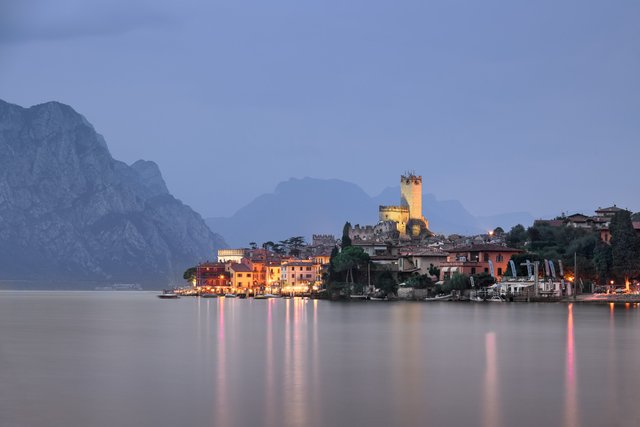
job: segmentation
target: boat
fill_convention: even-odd
[[[369,298],[372,301],[386,301],[387,299],[386,295],[385,297],[377,297],[373,296]]]
[[[163,292],[157,296],[162,299],[178,299],[179,297],[180,296],[173,291],[171,290],[163,290]]]
[[[505,302],[505,300],[498,294],[494,294],[491,298],[487,299],[488,302]]]
[[[199,295],[201,296],[199,297],[204,298],[218,298],[218,295],[214,293],[203,293]]]
[[[428,302],[435,301],[451,301],[452,299],[452,294],[447,294],[449,295],[439,295],[434,297],[430,297],[424,298],[424,301],[430,301]]]
[[[350,299],[355,300],[364,300],[368,299],[368,296],[363,294],[352,294],[351,296],[350,294]]]
[[[281,295],[273,294],[264,294],[265,297],[270,298],[282,298],[282,296]]]
[[[224,294],[224,297],[227,298],[236,298],[237,296],[237,295],[230,293]]]
[[[269,299],[269,296],[265,294],[257,294],[259,295],[255,295],[254,298],[256,300]]]
[[[478,296],[473,296],[475,297],[470,297],[470,301],[473,302],[485,302],[486,300]]]

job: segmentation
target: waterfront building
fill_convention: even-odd
[[[243,292],[254,287],[253,270],[251,266],[244,263],[230,263],[228,269],[230,274],[231,286],[235,291],[239,291]]]
[[[311,260],[289,260],[291,261],[286,261],[281,264],[281,277],[282,291],[285,292],[291,291],[296,292],[303,292],[309,290],[309,287],[318,283],[321,279],[320,275],[321,265]]]
[[[421,275],[428,274],[431,266],[438,267],[438,268],[446,262],[449,256],[449,253],[437,248],[412,248],[402,249],[401,247],[398,262],[398,267],[399,271],[413,271]]]
[[[449,255],[446,262],[441,264],[441,275],[440,280],[445,280],[451,277],[455,273],[470,275],[485,273],[491,274],[491,263],[493,266],[493,273],[494,277],[499,278],[507,272],[509,261],[512,255],[523,252],[522,250],[494,244],[472,244],[448,249]]]
[[[206,288],[210,290],[220,290],[229,286],[230,274],[226,269],[224,263],[205,262],[196,266],[196,274],[195,287]]]

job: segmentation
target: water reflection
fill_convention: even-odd
[[[226,347],[225,328],[225,298],[218,298],[218,317],[217,321],[218,329],[217,333],[218,339],[216,345],[216,375],[215,402],[216,402],[214,414],[217,420],[216,425],[230,425],[228,409],[228,403],[227,399],[229,391],[227,387]]]
[[[567,330],[565,378],[565,427],[574,427],[578,425],[577,416],[576,386],[575,367],[574,327],[573,312],[573,304],[569,304],[568,307]]]
[[[497,372],[497,367],[496,336],[495,332],[489,332],[485,334],[485,352],[486,362],[484,382],[484,401],[483,408],[484,414],[483,425],[487,427],[497,427],[501,425],[499,414],[499,398]]]

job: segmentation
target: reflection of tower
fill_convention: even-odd
[[[409,219],[423,219],[422,208],[422,177],[414,175],[413,173],[409,173],[406,175],[401,175],[401,206],[409,208]]]

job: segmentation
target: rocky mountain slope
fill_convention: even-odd
[[[161,287],[180,278],[185,268],[200,260],[215,258],[215,249],[226,246],[223,239],[210,231],[200,216],[169,193],[156,163],[141,160],[130,166],[112,158],[105,142],[84,117],[67,105],[51,102],[27,108],[0,101],[0,281],[27,281],[51,283],[138,282],[147,287]]]

